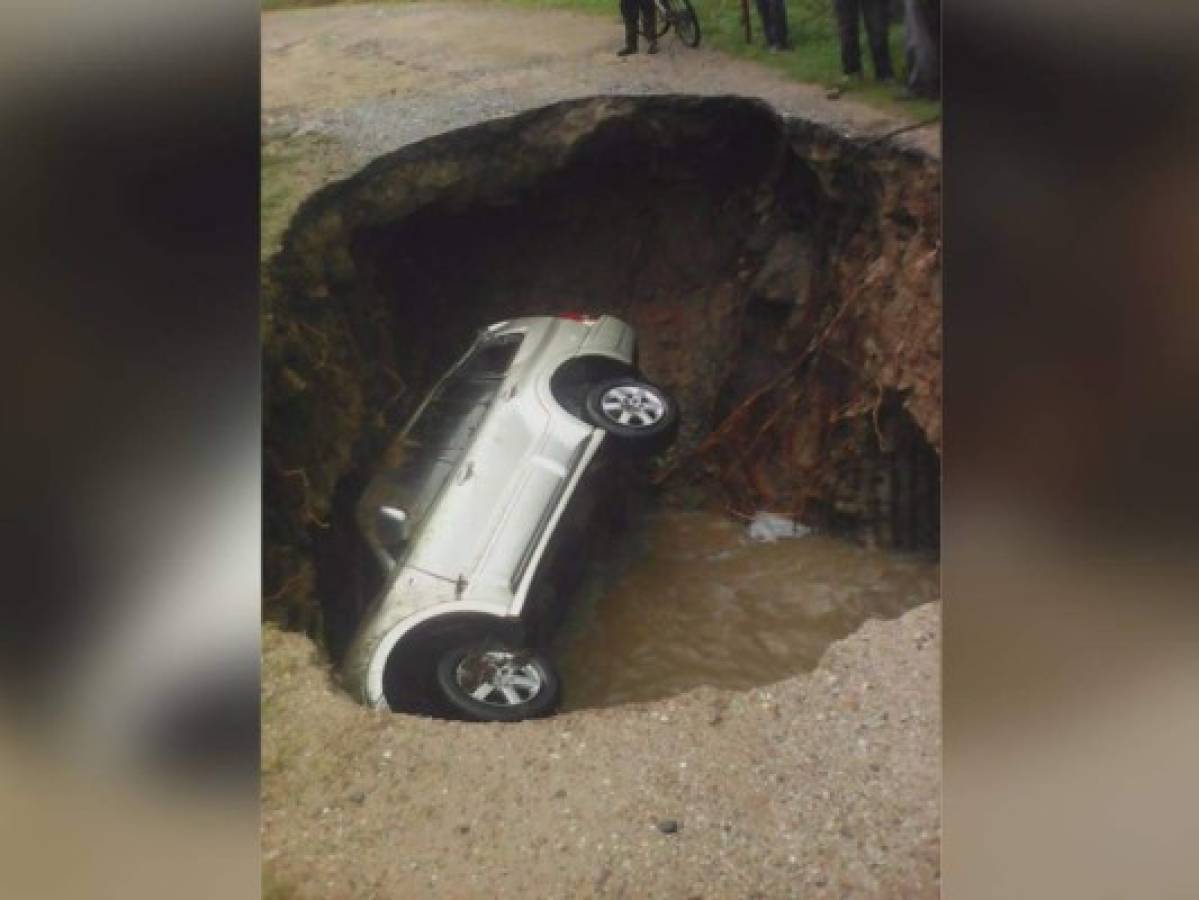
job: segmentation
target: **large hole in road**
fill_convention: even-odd
[[[641,368],[679,399],[684,422],[675,448],[646,475],[634,526],[600,549],[558,642],[572,707],[664,696],[703,683],[734,687],[765,683],[813,666],[826,645],[872,616],[892,616],[936,596],[940,463],[940,167],[936,160],[886,142],[864,143],[803,120],[784,120],[762,103],[738,98],[667,97],[574,100],[404,147],[309,198],[297,214],[265,276],[265,574],[268,617],[319,636],[336,662],[361,611],[362,560],[353,531],[353,504],[391,437],[480,325],[518,316],[580,310],[616,314],[638,329]],[[810,537],[761,545],[747,540],[744,523],[760,509],[791,516],[816,530]]]

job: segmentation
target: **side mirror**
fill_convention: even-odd
[[[409,541],[411,533],[411,523],[405,511],[399,508],[383,505],[378,508],[376,514],[377,532],[381,542],[388,546],[394,546]]]

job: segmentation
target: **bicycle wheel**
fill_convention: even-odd
[[[691,48],[695,48],[699,46],[701,39],[701,31],[698,19],[690,0],[665,0],[674,7],[673,14],[673,23],[679,37],[685,45]]]
[[[656,40],[665,34],[677,15],[673,4],[674,0],[653,0],[653,5],[655,9],[655,26],[651,32],[642,30],[642,35],[650,40]],[[644,16],[641,22],[644,26]]]

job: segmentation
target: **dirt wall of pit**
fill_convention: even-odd
[[[737,515],[768,507],[859,540],[904,548],[933,548],[938,540],[941,423],[940,162],[884,142],[867,144],[805,121],[781,119],[762,102],[733,98],[661,97],[576,100],[446,134],[382,157],[355,176],[317,192],[298,211],[265,278],[265,578],[268,616],[290,627],[313,630],[321,616],[310,598],[335,593],[352,577],[349,512],[378,455],[433,382],[483,324],[520,315],[580,310],[617,314],[638,328],[642,369],[679,398],[684,422],[677,445],[652,476],[670,502],[717,505]]]

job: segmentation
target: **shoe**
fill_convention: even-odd
[[[656,40],[651,40],[647,48],[646,52],[651,55],[659,53],[659,48],[658,44]]]
[[[935,101],[940,99],[939,87],[933,87],[917,82],[916,84],[908,83],[903,85],[899,91],[895,93],[895,99],[907,101],[910,100],[928,100]]]
[[[858,86],[862,84],[864,80],[863,76],[861,72],[844,74],[838,81],[838,86],[843,89]]]
[[[635,46],[627,46],[616,52],[618,57],[623,57],[636,54],[638,51]]]

